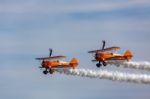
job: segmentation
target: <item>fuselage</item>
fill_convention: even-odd
[[[111,53],[107,53],[101,52],[103,53],[96,53],[95,55],[95,59],[98,61],[103,61],[101,62],[108,60],[112,60],[110,59],[115,60],[126,60],[126,57],[124,55]]]
[[[44,68],[48,68],[46,69],[51,68],[65,68],[70,67],[74,68],[79,64],[75,63],[73,64],[69,62],[61,61],[58,60],[54,61],[43,60],[41,64],[41,66]]]

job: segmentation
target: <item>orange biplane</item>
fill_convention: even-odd
[[[73,69],[78,66],[78,60],[75,58],[71,58],[73,59],[69,62],[61,61],[60,58],[64,58],[67,56],[61,56],[63,55],[57,56],[52,56],[52,49],[49,49],[50,52],[49,57],[37,58],[35,59],[38,60],[42,60],[42,62],[40,68],[44,68],[45,70],[44,69],[43,73],[46,74],[49,72],[51,74],[53,74],[54,70],[54,69],[61,68],[73,68]]]
[[[95,62],[93,61],[97,61],[99,62],[95,65],[98,67],[102,66],[100,65],[106,66],[107,65],[109,61],[117,60],[118,62],[120,60],[125,61],[129,61],[132,57],[132,53],[128,50],[126,50],[124,54],[116,54],[112,52],[115,51],[116,51],[120,49],[120,47],[112,46],[114,47],[105,48],[105,41],[103,41],[103,44],[102,49],[98,50],[90,51],[87,53],[95,53],[94,57],[95,59],[91,61]]]

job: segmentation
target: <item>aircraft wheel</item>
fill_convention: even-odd
[[[45,70],[44,72],[43,70],[43,74],[45,74],[45,75],[49,72]]]
[[[51,74],[53,74],[54,70],[50,69],[49,72]]]
[[[102,63],[104,64],[102,65],[107,66],[107,63],[105,62]]]
[[[95,65],[99,68],[102,66],[100,65],[102,64],[98,63]]]

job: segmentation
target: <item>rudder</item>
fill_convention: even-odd
[[[127,50],[124,54],[125,58],[128,60],[129,60],[133,57],[131,51]]]
[[[71,62],[70,60],[70,65],[74,67],[76,67],[78,64],[78,60],[76,58],[72,58]]]

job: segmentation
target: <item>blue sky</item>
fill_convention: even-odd
[[[45,76],[39,68],[39,62],[34,59],[37,57],[48,55],[48,48],[50,47],[54,49],[54,55],[61,54],[69,56],[65,59],[69,61],[72,57],[77,57],[81,63],[78,68],[97,69],[94,63],[91,62],[92,57],[86,52],[89,50],[99,48],[101,47],[101,40],[107,40],[107,46],[116,45],[122,48],[119,52],[123,53],[125,49],[129,49],[133,52],[134,56],[133,60],[142,61],[150,61],[149,56],[150,58],[149,52],[150,48],[149,44],[150,40],[150,1],[148,0],[85,0],[0,0],[0,63],[0,98],[5,99],[41,99],[45,98],[62,99],[97,99],[101,98],[106,99],[110,98],[123,99],[140,99],[142,98],[149,99],[150,95],[149,94],[150,89],[149,85],[143,85],[115,82],[105,80],[93,79],[69,76],[57,74]],[[101,69],[106,69],[139,73],[146,73],[143,71],[138,71],[109,66],[105,67]]]

